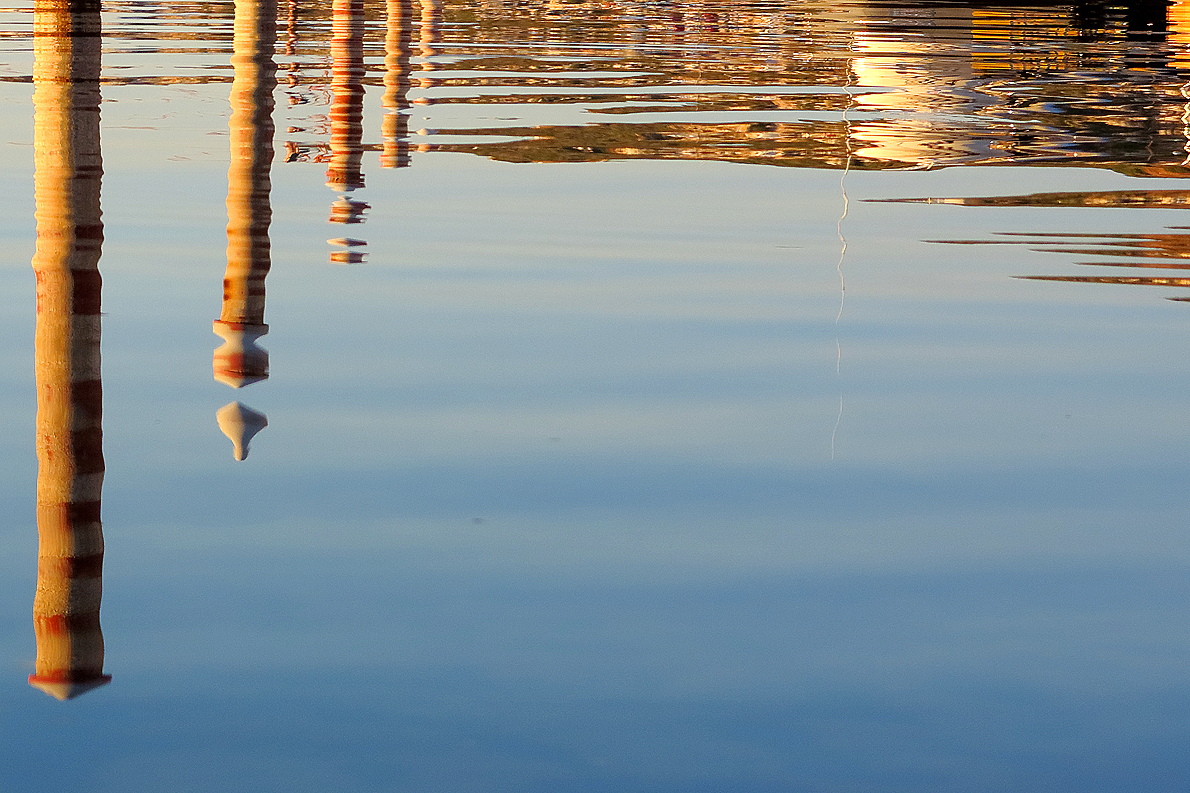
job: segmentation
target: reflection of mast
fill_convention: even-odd
[[[214,378],[236,388],[268,378],[268,353],[256,343],[269,329],[264,322],[265,302],[265,279],[271,266],[269,230],[271,219],[270,193],[274,127],[272,117],[277,68],[273,58],[276,39],[277,0],[236,0],[233,57],[234,76],[230,99],[232,113],[230,121],[231,161],[228,173],[228,243],[221,315],[213,324],[214,331],[225,343],[215,351],[213,361]]]
[[[412,35],[412,0],[387,0],[387,15],[386,46],[383,106],[386,110],[382,123],[383,146],[380,165],[385,168],[405,167],[410,164],[408,140],[408,115],[404,112],[409,106],[407,95],[410,85],[410,55]]]
[[[332,8],[332,104],[330,112],[331,140],[331,160],[326,175],[328,187],[342,194],[332,205],[330,223],[357,224],[364,222],[364,212],[370,207],[367,203],[350,199],[347,194],[365,185],[361,171],[364,91],[363,84],[364,67],[363,54],[363,0],[334,0]],[[363,254],[352,250],[331,252],[331,261],[339,263],[357,263],[363,260]],[[338,244],[353,245],[363,244],[357,240],[344,239],[333,241]]]
[[[104,465],[102,446],[102,394],[100,360],[100,309],[101,281],[98,265],[102,245],[99,87],[101,35],[99,1],[37,0],[35,4],[34,131],[37,244],[33,263],[37,287],[35,374],[37,390],[37,520],[39,540],[38,576],[33,615],[38,656],[30,684],[59,699],[69,699],[111,681],[103,672],[104,647],[100,623],[103,541],[100,511]]]

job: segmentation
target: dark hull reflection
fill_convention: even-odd
[[[100,21],[98,3],[39,2],[35,5],[34,139],[37,246],[32,264],[37,284],[35,371],[37,394],[37,521],[39,540],[38,575],[33,614],[38,656],[30,684],[59,699],[70,699],[111,681],[103,671],[105,651],[100,622],[104,544],[100,512],[104,472],[100,351],[101,278],[98,267],[103,237],[100,203],[102,168],[100,141]]]

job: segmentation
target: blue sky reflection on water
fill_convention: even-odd
[[[0,189],[0,318],[9,340],[0,357],[0,508],[12,517],[0,532],[0,769],[3,789],[684,791],[1181,790],[1187,778],[1187,514],[1178,497],[1187,439],[1181,416],[1188,375],[1177,352],[1187,316],[1173,289],[1014,280],[1011,276],[1074,273],[1072,259],[1027,245],[937,245],[927,239],[997,240],[1002,233],[1147,234],[1185,223],[1180,209],[982,207],[865,200],[1180,188],[1181,181],[1086,168],[959,167],[924,171],[775,167],[698,161],[510,162],[524,151],[473,133],[504,112],[550,127],[547,154],[556,157],[585,115],[573,101],[535,115],[529,102],[406,107],[444,129],[442,149],[412,152],[411,168],[381,169],[378,151],[363,151],[365,224],[333,226],[325,161],[284,161],[287,136],[316,152],[319,132],[290,133],[280,86],[271,177],[267,311],[270,378],[236,392],[211,379],[227,251],[229,84],[103,86],[104,635],[110,686],[63,704],[28,688],[35,650],[29,615],[36,583],[34,317],[31,85],[0,82],[0,139],[15,156]],[[214,412],[233,398],[269,415],[245,462],[234,462]],[[115,66],[184,73],[166,54],[138,55],[119,27],[144,25],[136,8],[121,5],[109,47]],[[223,50],[191,53],[198,71],[230,77],[230,3],[204,33]],[[333,267],[326,240],[347,233],[367,239],[365,264]],[[443,64],[469,57],[467,24],[448,6]],[[301,86],[326,87],[325,42],[304,50]],[[484,61],[433,97],[476,98]],[[376,138],[383,86],[372,80],[364,93],[368,141]],[[377,71],[384,9],[376,7],[367,52]],[[28,51],[7,40],[8,69],[28,71]],[[306,23],[324,37],[331,12],[313,7]],[[734,110],[766,124],[770,110]],[[937,93],[961,93],[950,75]],[[1171,126],[1153,149],[1170,150]],[[848,287],[840,315],[839,270]]]

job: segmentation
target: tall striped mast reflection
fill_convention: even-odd
[[[100,139],[100,93],[101,27],[98,0],[35,0],[34,127],[36,250],[32,263],[36,278],[35,376],[37,393],[37,518],[39,549],[34,615],[37,658],[29,684],[63,701],[110,682],[104,671],[104,646],[100,622],[104,546],[100,513],[103,477],[100,323],[101,276],[98,268],[103,236],[100,201],[102,170]]]
[[[382,151],[380,161],[383,168],[406,167],[410,164],[408,137],[408,116],[406,112],[410,105],[407,96],[411,83],[410,62],[412,35],[412,0],[387,0],[384,93],[382,103],[386,111],[382,121]]]
[[[331,52],[332,60],[332,102],[330,112],[330,164],[326,174],[326,185],[341,194],[332,205],[329,222],[344,224],[361,224],[369,204],[349,197],[353,191],[364,186],[364,178],[361,171],[364,97],[363,78],[365,71],[363,55],[364,11],[363,0],[333,0]],[[362,263],[364,254],[353,249],[364,244],[361,239],[339,238],[330,242],[345,250],[334,250],[330,256],[332,263]]]
[[[277,84],[274,51],[276,40],[277,0],[236,0],[233,57],[234,77],[230,96],[231,114],[230,122],[231,160],[228,173],[227,226],[228,246],[221,315],[213,324],[213,331],[225,341],[213,354],[214,379],[236,388],[268,379],[269,353],[256,342],[269,331],[265,319],[265,280],[271,265],[269,229],[271,221],[270,174],[274,151],[274,90]],[[233,401],[217,413],[219,427],[233,440],[236,460],[246,459],[250,437],[268,424],[264,415]]]

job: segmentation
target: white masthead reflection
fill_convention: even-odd
[[[235,9],[233,63],[234,75],[230,98],[230,117],[231,160],[228,173],[227,225],[228,247],[220,318],[213,323],[213,330],[224,342],[213,354],[213,378],[237,389],[269,378],[269,353],[257,343],[269,331],[265,320],[265,280],[271,265],[269,229],[271,221],[270,197],[274,126],[272,119],[277,68],[273,57],[276,40],[277,0],[236,0]],[[243,460],[247,454],[247,443],[233,438],[236,460]],[[219,426],[226,432],[224,413],[240,403],[231,403],[218,413]],[[268,423],[261,420],[252,435]]]

